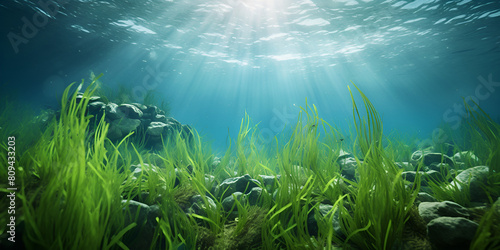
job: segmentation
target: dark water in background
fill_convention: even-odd
[[[90,71],[105,74],[101,79],[109,89],[122,84],[135,91],[132,100],[140,102],[142,90],[153,90],[171,104],[171,115],[182,123],[191,125],[213,140],[217,150],[225,147],[228,130],[235,137],[245,110],[259,126],[265,139],[280,132],[284,124],[293,123],[306,98],[318,108],[320,117],[345,129],[352,118],[352,106],[347,85],[357,84],[370,99],[382,116],[386,132],[394,129],[427,137],[442,123],[456,126],[461,110],[462,97],[475,100],[493,117],[500,117],[500,1],[390,1],[346,0],[325,1],[257,0],[184,1],[168,0],[65,1],[45,0],[38,1],[2,0],[0,4],[1,36],[0,84],[3,94],[16,95],[33,107],[56,106],[63,90],[69,83],[89,78]]]

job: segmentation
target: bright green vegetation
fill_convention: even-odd
[[[123,249],[134,248],[173,249],[333,249],[337,247],[367,249],[396,249],[404,244],[403,231],[415,210],[413,203],[420,188],[420,177],[411,185],[402,178],[403,170],[394,163],[408,160],[415,147],[399,135],[384,137],[382,122],[377,112],[366,96],[358,89],[364,109],[356,103],[352,91],[354,122],[353,129],[349,131],[352,142],[344,141],[345,136],[333,126],[318,117],[316,106],[307,104],[301,109],[297,122],[286,135],[280,136],[271,146],[259,145],[259,131],[246,114],[242,120],[239,134],[217,164],[213,165],[214,155],[201,136],[193,129],[193,137],[187,137],[180,131],[163,140],[163,151],[155,152],[145,149],[144,140],[131,139],[132,133],[119,142],[112,142],[105,137],[109,127],[104,118],[97,120],[86,112],[89,97],[96,93],[98,77],[95,77],[79,103],[70,85],[64,93],[60,118],[49,121],[46,128],[35,130],[29,126],[11,126],[8,118],[14,112],[8,107],[1,111],[0,123],[2,139],[12,135],[17,135],[16,165],[17,201],[16,223],[21,225],[24,244],[30,249]],[[236,218],[224,210],[221,197],[215,196],[212,188],[227,178],[246,175],[265,183],[260,175],[275,176],[274,185],[264,186],[256,205],[251,205],[244,199],[237,199],[230,211],[237,212]],[[498,164],[498,124],[491,123],[480,116],[473,116],[473,120],[494,146],[486,163]],[[342,176],[344,170],[338,162],[341,151],[353,152],[357,163],[354,178]],[[0,203],[0,233],[6,233],[7,216],[6,201],[7,185],[2,181]],[[497,228],[488,220],[483,221],[476,237],[476,245],[487,237],[494,244],[496,238],[488,236]],[[144,218],[144,208],[136,208],[137,201],[159,209],[153,218]],[[199,205],[203,212],[186,214],[194,195],[200,195]],[[3,140],[0,148],[1,154],[6,156],[7,146]],[[6,167],[1,168],[0,178],[7,179]],[[1,156],[1,166],[7,166],[6,158]],[[88,129],[91,122],[97,124],[92,132]],[[492,176],[496,176],[499,168],[492,168]],[[485,216],[498,216],[491,212]],[[335,219],[338,225],[331,223]]]
[[[22,220],[25,228],[24,235],[24,241],[27,248],[34,249],[108,249],[118,245],[123,245],[120,240],[121,235],[136,224],[123,225],[123,218],[117,215],[121,215],[121,184],[125,176],[118,171],[116,163],[119,154],[115,153],[108,156],[104,143],[107,126],[101,122],[93,139],[93,146],[86,144],[86,129],[90,118],[85,115],[85,108],[89,99],[76,104],[76,92],[68,99],[70,86],[64,93],[63,100],[71,100],[62,102],[61,118],[57,121],[54,120],[36,143],[20,155],[17,164],[16,181],[21,187],[17,194],[18,202],[18,218]],[[90,95],[92,91],[86,90],[86,96]],[[6,148],[2,147],[4,156]],[[32,184],[38,187],[31,189]],[[2,191],[7,192],[3,186]],[[7,217],[2,214],[2,218]]]
[[[496,202],[486,213],[481,219],[479,228],[476,233],[473,241],[471,244],[470,249],[500,249],[500,229],[499,225],[500,221],[500,202]]]
[[[392,159],[386,155],[382,147],[382,124],[379,116],[375,109],[366,96],[358,89],[363,99],[367,115],[366,119],[361,117],[353,97],[354,115],[354,120],[358,134],[359,145],[364,156],[364,162],[358,165],[359,179],[357,183],[350,183],[357,189],[352,196],[347,195],[347,201],[354,206],[351,214],[345,207],[341,207],[341,216],[344,222],[343,228],[348,234],[348,240],[352,240],[355,244],[366,249],[390,249],[395,245],[400,244],[403,228],[408,218],[408,214],[419,190],[419,180],[418,176],[412,189],[407,189],[401,174],[403,170],[397,167]]]
[[[458,136],[449,128],[446,129],[446,136],[457,142],[454,146],[453,152],[460,152],[468,149],[470,154],[472,151],[479,158],[474,158],[469,154],[463,155],[463,160],[466,168],[482,165],[490,167],[487,179],[481,187],[489,198],[492,204],[495,198],[500,196],[500,125],[492,120],[487,113],[474,103],[477,108],[475,110],[464,101],[467,113],[467,117],[462,120],[459,130],[460,134],[465,136],[468,146],[464,143],[464,139]],[[470,189],[470,179],[465,181],[461,181],[454,179],[458,172],[442,171],[443,180],[432,180],[429,184],[435,198],[442,200],[450,200],[467,207],[471,204]]]
[[[455,202],[465,207],[469,207],[471,198],[470,195],[470,180],[466,182],[462,182],[454,178],[454,176],[448,172],[447,174],[443,174],[445,180],[432,180],[429,182],[429,186],[431,189],[434,197],[439,200],[446,200]],[[446,181],[448,180],[454,180],[452,181]]]
[[[495,196],[500,196],[500,129],[500,125],[492,120],[487,113],[483,110],[475,103],[476,107],[480,110],[476,111],[469,106],[464,100],[467,110],[469,117],[469,123],[471,126],[476,128],[476,130],[472,130],[471,133],[475,133],[477,138],[483,138],[483,140],[478,139],[477,141],[483,141],[487,143],[488,152],[488,156],[485,162],[486,165],[489,166],[489,177],[488,182],[489,192],[494,192]]]

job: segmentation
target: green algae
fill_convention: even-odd
[[[135,131],[118,142],[112,142],[106,138],[109,125],[101,118],[95,121],[93,133],[87,130],[92,117],[85,112],[89,97],[95,94],[91,84],[85,91],[81,102],[76,102],[76,92],[70,93],[71,86],[67,88],[63,97],[61,116],[49,122],[44,133],[38,133],[35,143],[26,143],[19,161],[22,170],[19,177],[23,184],[18,196],[22,203],[19,218],[24,222],[23,243],[30,249],[126,249],[132,245],[133,237],[130,232],[144,224],[140,220],[126,223],[125,214],[129,209],[130,199],[141,199],[144,204],[160,206],[160,214],[155,218],[156,228],[150,242],[151,249],[229,249],[256,248],[269,249],[316,248],[331,249],[337,248],[390,249],[402,246],[402,234],[414,208],[413,203],[420,187],[419,175],[411,188],[401,176],[402,170],[394,162],[408,160],[415,145],[398,135],[384,137],[382,122],[376,110],[365,95],[357,89],[363,100],[364,110],[357,105],[352,91],[354,125],[348,133],[350,140],[336,128],[320,118],[316,106],[306,104],[300,111],[296,124],[290,128],[290,133],[275,140],[273,148],[269,149],[258,144],[259,127],[252,124],[247,113],[242,120],[239,133],[216,166],[212,165],[214,154],[194,128],[187,137],[181,130],[168,138],[163,138],[163,150],[154,152],[144,147],[145,131]],[[255,178],[260,174],[277,177],[272,187],[261,186],[262,192],[257,204],[251,205],[244,201],[236,201],[232,210],[238,210],[237,220],[230,220],[229,215],[222,207],[222,199],[212,194],[212,187],[227,178],[249,174]],[[487,163],[492,164],[491,179],[495,184],[497,154],[497,125],[477,111],[471,117],[471,122],[476,125],[492,147]],[[342,176],[338,160],[341,150],[353,152],[357,162],[355,181]],[[185,213],[191,197],[200,194],[206,214]],[[476,244],[495,228],[484,221],[476,237]],[[131,165],[141,166],[141,171],[132,179]],[[331,222],[337,215],[339,219],[341,235]],[[320,212],[320,204],[332,206],[326,214]],[[435,189],[448,194],[452,192],[436,185]],[[317,228],[311,227],[310,218],[315,220]],[[10,114],[3,112],[1,122],[6,123],[5,116]],[[2,144],[2,153],[7,148]]]

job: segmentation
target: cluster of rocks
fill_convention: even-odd
[[[410,182],[414,182],[418,173],[420,176],[421,186],[421,190],[428,193],[432,193],[428,182],[435,181],[446,181],[451,182],[448,188],[452,189],[457,188],[461,191],[465,191],[463,184],[469,184],[468,188],[472,202],[487,202],[487,196],[482,187],[487,181],[489,170],[488,166],[480,166],[480,159],[472,152],[468,151],[458,152],[450,156],[446,154],[434,152],[430,149],[418,150],[413,153],[409,162],[394,162],[397,166],[404,170],[402,174],[403,178]],[[343,177],[352,181],[356,181],[356,176],[358,165],[363,163],[363,159],[356,159],[352,153],[341,150],[337,160]]]
[[[435,202],[421,202],[418,207],[419,214],[425,222],[427,226],[427,235],[431,243],[438,249],[469,249],[470,244],[474,237],[479,225],[470,219],[471,215],[468,209],[456,203],[449,201]]]
[[[408,182],[414,182],[419,173],[421,184],[421,191],[416,201],[420,217],[425,221],[427,232],[427,237],[431,244],[438,249],[468,249],[478,227],[477,221],[472,221],[470,209],[480,209],[485,210],[485,204],[489,202],[484,186],[488,179],[489,171],[488,166],[481,166],[479,158],[469,151],[464,151],[449,155],[441,153],[437,153],[429,149],[413,152],[410,162],[397,162],[396,165],[405,170],[402,175]],[[454,190],[461,192],[467,192],[474,207],[466,208],[456,203],[449,201],[438,202],[432,195],[432,191],[428,184],[432,181],[446,181],[451,183],[445,189]],[[341,151],[337,162],[340,166],[342,175],[346,178],[355,181],[356,170],[361,160],[357,160],[352,154]],[[499,208],[500,204],[500,198],[497,202]],[[334,220],[334,225],[339,222]]]
[[[277,178],[274,176],[258,176],[261,181],[251,178],[248,174],[243,176],[227,179],[220,183],[213,186],[210,192],[216,199],[221,200],[222,208],[227,214],[227,219],[232,220],[238,216],[238,209],[236,204],[236,200],[242,204],[257,205],[260,196],[262,192],[262,187],[269,189],[275,188]],[[138,227],[127,234],[127,246],[131,249],[140,249],[149,248],[154,236],[157,225],[156,217],[161,218],[162,215],[157,204],[161,197],[148,197],[150,193],[143,193],[130,200],[123,200],[122,203],[128,203],[123,210],[129,223],[133,222],[135,217],[130,217],[130,213],[138,218],[134,221],[140,222]],[[195,194],[188,199],[186,204],[181,207],[186,215],[195,214],[206,217],[209,209],[215,214],[217,208],[216,204],[210,195],[205,195]],[[161,168],[148,164],[139,164],[130,166],[131,174],[130,172],[129,181],[147,181],[150,175],[162,170]],[[207,183],[214,183],[214,176],[207,175],[205,179]],[[179,171],[175,168],[176,180],[174,186],[179,185]]]
[[[431,189],[424,189],[430,180],[444,180],[446,171],[453,171],[458,167],[463,167],[464,161],[479,163],[477,158],[472,152],[461,152],[450,157],[445,154],[421,151],[417,151],[412,156],[410,162],[398,163],[396,164],[407,171],[402,174],[407,181],[414,182],[417,170],[423,172],[422,178],[423,192],[419,193],[415,204],[418,208],[417,218],[425,223],[426,230],[426,241],[439,249],[464,249],[469,246],[478,227],[477,218],[473,218],[469,209],[450,201],[439,202],[431,194]],[[213,199],[220,200],[227,219],[232,220],[238,217],[238,204],[259,205],[259,199],[264,190],[275,195],[281,175],[273,176],[260,175],[255,178],[247,174],[241,176],[229,178],[217,184],[214,176],[206,175],[205,180],[208,187],[212,184],[212,188],[205,194],[197,194],[190,197],[182,207],[184,213],[206,216],[209,210],[217,214],[217,206]],[[468,190],[473,200],[484,203],[486,198],[481,186],[486,180],[488,172],[488,166],[476,166],[455,173],[454,180],[448,180],[454,185],[462,188],[460,183],[470,183]],[[135,197],[135,201],[130,201],[129,207],[141,207],[140,216],[144,222],[137,242],[131,242],[132,250],[134,245],[144,246],[144,239],[151,239],[156,226],[156,220],[152,219],[160,216],[157,205],[145,205],[147,194]],[[346,178],[355,180],[357,165],[362,162],[350,153],[342,151],[337,161],[340,166],[342,175]],[[316,217],[320,215],[327,216],[334,208],[332,204],[318,204],[319,213],[312,212],[308,215],[307,226],[311,236],[317,235],[319,230]],[[131,166],[131,180],[137,179],[139,175],[147,179],[149,174],[144,174],[145,168],[150,175],[160,171],[161,167],[145,164]],[[346,238],[341,229],[341,220],[337,209],[331,222],[337,236]],[[298,174],[309,175],[308,169],[298,166],[294,166]],[[213,166],[220,163],[220,159],[214,158]],[[181,178],[177,178],[175,185],[178,185]],[[424,167],[416,168],[422,162]],[[180,173],[175,169],[176,176]]]
[[[123,104],[118,104],[111,102],[106,102],[99,96],[89,96],[87,112],[99,121],[104,114],[105,121],[110,124],[107,136],[114,141],[119,141],[129,134],[130,132],[135,131],[131,138],[138,137],[138,140],[144,142],[145,147],[158,150],[162,148],[162,139],[165,141],[176,136],[176,133],[180,133],[185,140],[193,137],[192,129],[187,125],[183,125],[172,117],[166,117],[165,112],[154,105],[144,105],[139,103]],[[77,94],[77,102],[83,101],[83,94]]]
[[[437,153],[423,150],[417,151],[412,154],[410,162],[399,163],[404,169],[410,171],[405,171],[401,174],[407,181],[414,182],[417,174],[420,174],[421,180],[421,190],[428,193],[433,193],[429,187],[429,182],[434,181],[445,181],[452,182],[446,187],[451,190],[457,188],[461,191],[465,192],[464,184],[468,184],[468,192],[472,202],[487,202],[487,195],[482,187],[487,181],[489,170],[488,166],[481,166],[475,165],[480,163],[479,158],[469,151],[458,152],[451,157],[445,154]],[[422,161],[420,169],[417,168]]]

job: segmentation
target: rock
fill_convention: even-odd
[[[470,151],[461,151],[463,152],[459,152],[454,155],[453,158],[456,162],[460,162],[465,164],[466,167],[473,167],[478,165],[479,163],[480,165],[480,161],[478,157],[474,155],[474,153]]]
[[[216,169],[219,165],[221,163],[221,159],[218,157],[214,157],[214,158],[211,165],[210,166],[210,170],[212,171]]]
[[[264,186],[268,192],[272,193],[277,186],[277,180],[278,182],[281,176],[280,175],[274,176],[263,175],[259,175],[260,179],[261,179]]]
[[[106,104],[98,101],[99,102],[93,102],[88,104],[88,112],[91,114],[96,114],[98,113],[105,108]]]
[[[343,175],[348,179],[353,180],[355,179],[355,175],[357,167],[357,163],[356,159],[351,157],[352,158],[346,158],[340,161],[339,162],[341,173]]]
[[[194,136],[192,128],[188,125],[184,125],[186,124],[182,125],[182,130],[181,128],[183,138],[188,139],[192,139]]]
[[[110,102],[105,106],[106,118],[112,120],[121,119],[125,117],[125,114],[121,111],[118,109],[118,105]]]
[[[473,240],[476,231],[479,225],[476,223],[467,219],[459,217],[439,217],[429,222],[427,226],[427,233],[430,241],[439,249],[469,249],[471,241]]]
[[[140,178],[142,178],[142,180],[148,180],[150,174],[155,173],[153,174],[158,174],[159,170],[159,168],[153,165],[148,164],[146,163],[141,164],[133,165],[130,166],[131,174],[130,172],[129,178],[134,181],[135,181]],[[153,200],[159,197],[152,197]],[[162,187],[166,189],[166,186]]]
[[[138,119],[133,119],[123,118],[125,119],[115,120],[111,123],[111,124],[120,128],[124,134],[127,134],[135,130],[141,123],[142,122]]]
[[[424,178],[425,184],[426,184],[431,181],[444,181],[444,177],[442,176],[441,172],[439,172],[434,170],[430,170],[426,172],[425,171]]]
[[[250,192],[244,196],[244,200],[246,203],[247,201],[249,205],[254,206],[252,205],[257,205],[257,203],[262,193],[262,188],[258,187],[253,187]]]
[[[348,152],[341,149],[340,149],[339,153],[339,157],[337,158],[337,162],[339,162],[345,159],[350,158],[354,158],[354,155],[353,154]]]
[[[145,110],[141,109],[141,110],[143,113],[143,117],[141,118],[146,119],[151,119],[151,120],[155,118],[156,116],[156,112],[152,110],[148,107]]]
[[[450,165],[446,163],[440,163],[436,164],[434,163],[429,166],[430,171],[431,170],[433,170],[438,172],[447,173],[450,169]]]
[[[133,119],[139,119],[143,116],[143,112],[137,107],[135,105],[127,104],[121,104],[117,109],[122,112],[126,115],[126,117]]]
[[[446,143],[438,143],[438,144],[433,146],[432,148],[434,152],[444,153],[445,154],[450,157],[453,156],[453,153],[455,146],[454,144]]]
[[[141,119],[141,124],[144,129],[147,129],[152,121],[151,119],[145,119],[144,117],[142,118]]]
[[[455,169],[464,169],[466,168],[466,164],[462,162],[455,162]]]
[[[125,221],[124,225],[128,225],[133,222],[137,222],[137,226],[128,231],[123,238],[126,245],[131,249],[146,249],[150,248],[150,245],[153,240],[155,233],[155,229],[157,225],[156,217],[161,217],[161,211],[157,205],[149,206],[143,203],[131,200],[130,201],[122,200],[122,205],[124,206],[123,211],[125,215]]]
[[[492,209],[496,209],[496,211],[494,211],[496,214],[497,218],[500,218],[500,196],[493,204],[491,208]]]
[[[235,199],[237,199],[241,204],[243,193],[241,192],[235,192],[223,199],[222,204],[224,211],[228,212],[231,211],[232,208],[234,212],[238,210],[236,205],[235,204]],[[234,205],[234,210],[233,208]]]
[[[147,201],[149,197],[149,192],[141,192],[140,194],[132,198],[132,200],[139,202],[144,203],[149,205]]]
[[[421,185],[425,186],[427,185],[429,181],[443,180],[441,173],[433,170],[430,170],[426,172],[419,172],[420,174]],[[417,172],[415,171],[404,171],[406,172],[402,172],[402,177],[406,180],[412,182],[414,182],[416,178]]]
[[[146,134],[152,136],[158,136],[158,137],[162,135],[165,126],[166,128],[167,126],[167,124],[160,122],[151,122],[148,127],[146,131]]]
[[[102,99],[101,97],[97,96],[90,96],[92,97],[88,97],[89,101],[88,103],[97,102],[101,101]],[[83,93],[78,93],[76,97],[76,103],[80,103],[83,99]]]
[[[402,169],[406,171],[410,171],[414,169],[414,167],[408,162],[395,162],[396,166],[397,166]]]
[[[138,108],[142,111],[143,111],[143,112],[147,110],[148,107],[145,105],[138,103],[132,103],[132,105],[136,106]]]
[[[416,178],[416,171],[406,171],[401,173],[402,177],[402,178],[406,180],[407,181],[414,182]]]
[[[207,174],[206,173],[204,178],[205,180],[205,187],[210,187],[209,192],[212,194],[216,193],[215,192],[216,186],[217,188],[218,182],[216,180],[215,176]]]
[[[446,163],[453,167],[454,163],[452,159],[448,156],[440,153],[434,153],[426,152],[422,153],[422,151],[416,151],[412,154],[411,158],[411,162],[414,166],[418,166],[423,157],[423,165],[429,167],[433,163],[439,164],[440,163]]]
[[[305,180],[312,174],[312,170],[298,165],[293,165],[290,170],[292,172],[288,175],[292,176],[293,175],[297,178]]]
[[[469,217],[470,215],[467,209],[463,207],[456,203],[449,201],[445,201],[441,202],[421,202],[418,207],[420,216],[423,218],[426,223],[428,223],[432,220],[442,216],[453,217]]]
[[[95,131],[96,126],[102,117],[105,116],[105,122],[109,124],[109,129],[107,135],[108,138],[114,141],[119,140],[133,131],[139,132],[129,136],[133,141],[137,141],[144,143],[145,149],[159,150],[163,150],[162,135],[165,140],[171,139],[178,133],[182,133],[181,136],[185,139],[192,139],[196,134],[195,130],[188,125],[184,125],[171,117],[166,117],[165,112],[156,106],[149,105],[145,105],[138,103],[126,103],[119,105],[98,96],[84,97],[88,102],[87,113],[92,116],[89,126],[89,131]],[[83,93],[77,93],[77,102],[81,103],[84,99]],[[60,111],[53,116],[59,120]],[[36,126],[46,127],[48,121],[44,123]],[[188,145],[194,143],[191,140],[186,142]],[[142,137],[146,136],[145,141]],[[35,124],[35,121],[30,122]]]
[[[182,127],[182,124],[173,118],[171,117],[166,118],[167,121],[164,123],[168,125],[169,132],[180,131],[181,131]]]
[[[157,114],[153,119],[155,121],[166,123],[167,123],[167,119],[165,115],[161,115]]]
[[[410,162],[411,164],[417,166],[414,163],[419,160],[422,156],[424,154],[430,153],[432,152],[432,148],[430,147],[420,150],[414,151],[410,158]]]
[[[107,137],[112,140],[117,140],[123,137],[123,133],[120,131],[122,130],[117,127],[114,127],[110,126],[108,130],[108,132]]]
[[[131,173],[130,177],[134,178],[138,178],[142,173],[143,176],[147,176],[150,170],[151,171],[157,173],[158,173],[158,169],[156,166],[145,163],[141,164],[133,165],[130,166]]]
[[[260,184],[260,182],[256,180],[251,178],[247,173],[246,175],[239,177],[230,178],[225,180],[220,184],[216,188],[215,192],[215,196],[223,200],[227,197],[236,192],[249,193],[254,187],[258,187]]]
[[[416,203],[427,202],[438,202],[438,200],[429,194],[424,192],[419,192],[418,195],[415,200]]]
[[[113,140],[120,139],[127,135],[129,133],[135,130],[141,123],[140,119],[135,119],[123,118],[121,119],[117,119],[112,121],[109,128],[108,134],[108,138],[112,139]]]
[[[469,190],[470,192],[471,201],[476,202],[481,202],[487,200],[488,198],[485,192],[482,188],[487,182],[489,173],[489,168],[486,166],[479,166],[471,168],[465,170],[456,176],[455,180],[450,184],[450,188],[456,185],[458,186],[460,190],[463,190],[463,186],[460,183],[466,184],[470,182]]]
[[[237,199],[239,201],[241,205],[246,206],[248,205],[253,206],[257,205],[257,203],[262,192],[262,189],[259,187],[254,187],[248,194],[244,194],[241,192],[235,192],[227,197],[223,199],[222,204],[224,211],[229,212],[228,219],[231,220],[237,217],[238,215],[238,206],[235,204]]]
[[[44,128],[46,128],[50,121],[55,118],[57,119],[58,118],[58,114],[53,110],[47,109],[49,110],[42,110],[40,115],[34,117],[30,122],[30,124],[34,124],[36,126],[41,129]]]
[[[317,218],[318,214],[313,211],[312,211],[308,214],[307,227],[310,235],[313,236],[318,236],[319,227],[317,222]],[[339,215],[339,210],[337,209],[333,215],[332,220],[333,227],[334,233],[336,236],[342,239],[345,239],[345,235],[343,233],[341,229]],[[327,216],[331,216],[331,214],[329,214],[333,208],[333,206],[328,204],[324,204],[320,203],[318,207],[319,216],[325,217]]]
[[[204,197],[207,201],[207,203],[206,204],[201,195],[194,195],[189,199],[189,203],[192,205],[185,211],[187,214],[195,214],[207,217],[207,211],[208,209],[213,210],[217,209],[214,200],[207,196]]]

